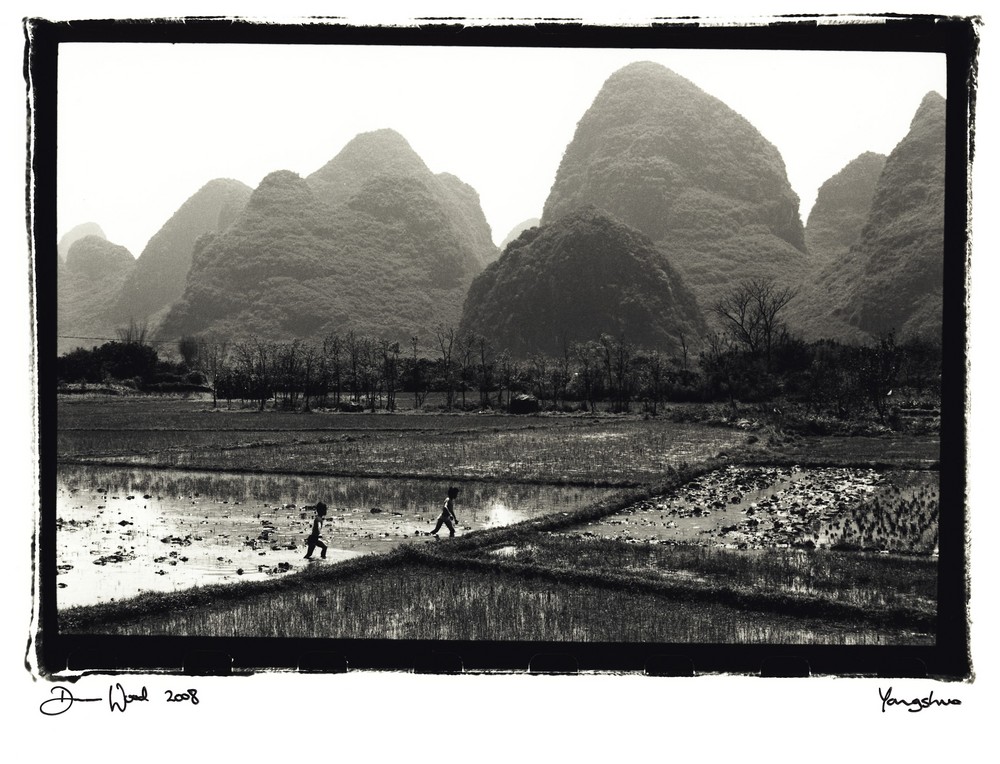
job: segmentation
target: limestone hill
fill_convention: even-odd
[[[543,226],[526,230],[473,282],[464,306],[461,331],[483,334],[499,349],[505,348],[520,357],[536,352],[558,355],[573,342],[595,340],[603,333],[624,337],[636,345],[667,352],[677,352],[682,334],[689,341],[705,333],[705,324],[695,298],[665,257],[649,238],[595,207],[584,207]]]

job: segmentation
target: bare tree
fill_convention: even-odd
[[[147,344],[148,334],[148,322],[144,321],[140,324],[131,318],[127,327],[119,327],[116,331],[120,342],[124,344],[132,344],[143,345]]]
[[[549,398],[549,386],[551,382],[550,373],[550,359],[543,353],[533,353],[528,360],[528,372],[530,381],[535,395],[538,399],[540,403]]]
[[[227,375],[229,360],[228,348],[226,341],[208,340],[202,340],[199,346],[199,357],[201,361],[202,369],[206,374],[213,393],[213,408],[218,406],[218,389],[220,381]]]
[[[708,337],[705,347],[701,354],[700,363],[710,384],[719,392],[727,392],[734,415],[736,411],[735,384],[736,363],[734,357],[736,350],[736,346],[731,336],[727,333],[715,332]]]
[[[622,336],[617,337],[607,334],[602,334],[599,340],[598,345],[601,360],[607,380],[609,392],[612,398],[612,407],[614,412],[627,412],[635,380],[634,360],[635,352],[635,347]]]
[[[688,359],[689,349],[685,333],[680,331],[679,336],[679,340],[682,353],[681,364],[681,369],[685,371],[688,369]]]
[[[358,338],[354,330],[349,330],[345,338],[344,344],[348,362],[350,377],[349,381],[353,402],[359,402],[359,394],[361,366],[363,361],[362,356],[364,350],[362,340]]]
[[[781,312],[797,294],[797,290],[788,287],[780,288],[771,280],[760,282],[751,282],[756,284],[754,295],[756,310],[759,316],[759,321],[767,367],[770,368],[773,350],[785,329],[784,324],[778,316]]]
[[[490,392],[494,384],[494,379],[496,372],[496,360],[493,345],[482,335],[474,335],[474,342],[477,352],[478,361],[477,378],[480,395],[480,406],[487,409],[490,404]]]
[[[508,350],[504,349],[497,358],[497,363],[499,380],[498,405],[502,408],[510,409],[511,389],[520,372],[519,366],[513,358]],[[507,393],[507,400],[505,405],[503,399],[503,391],[506,387]]]
[[[605,333],[601,335],[596,344],[595,349],[600,360],[600,364],[603,369],[608,394],[614,396],[614,376],[613,372],[614,360],[614,344],[615,340],[613,336]]]
[[[303,411],[310,411],[310,397],[313,392],[313,387],[319,366],[321,357],[315,346],[310,343],[305,343],[302,349],[301,365],[303,400]]]
[[[459,380],[461,384],[462,406],[463,411],[466,407],[466,391],[471,380],[471,373],[474,367],[474,361],[476,353],[476,349],[475,336],[471,334],[460,335],[457,339],[457,348],[459,372]]]
[[[258,402],[260,411],[264,410],[267,400],[272,397],[275,380],[274,366],[275,348],[273,344],[265,342],[259,339],[254,339],[252,345],[252,365],[251,388],[253,392],[253,396]]]
[[[781,312],[796,295],[798,291],[787,287],[779,288],[772,279],[750,279],[741,282],[712,306],[711,311],[720,319],[724,329],[734,341],[752,355],[764,355],[766,368],[770,369],[773,348],[779,339],[784,328],[779,316]]]
[[[379,341],[379,349],[382,359],[382,376],[386,397],[386,409],[393,412],[396,407],[395,399],[400,375],[400,343],[391,343],[385,339]]]
[[[601,380],[601,364],[602,348],[600,344],[595,342],[574,343],[572,350],[577,366],[577,378],[583,395],[592,413],[596,411],[596,405],[597,393],[600,388]]]
[[[419,344],[419,340],[418,336],[412,336],[410,340],[410,344],[412,352],[412,380],[414,396],[414,408],[419,409],[426,398],[427,390],[423,389],[424,385],[421,375],[420,368],[420,361],[418,352]]]
[[[455,373],[453,356],[456,339],[456,332],[454,327],[446,327],[442,325],[438,325],[435,330],[436,337],[441,355],[442,373],[445,383],[447,408],[451,409],[454,403],[455,391]]]
[[[272,376],[276,393],[280,392],[283,406],[294,409],[297,403],[299,387],[301,383],[302,341],[297,339],[290,343],[274,346],[272,358],[273,367]]]
[[[352,360],[352,367],[356,380],[356,390],[364,394],[365,404],[373,413],[381,396],[382,384],[381,361],[375,341],[368,337],[354,338],[354,343],[348,342],[348,352]],[[359,393],[355,392],[356,400]],[[353,359],[356,353],[356,363]],[[351,352],[354,346],[355,352]]]
[[[563,344],[563,352],[556,360],[553,372],[553,391],[557,407],[560,403],[565,405],[567,401],[569,387],[573,377],[573,370],[572,357],[570,347],[564,335]]]
[[[658,407],[663,398],[663,390],[667,374],[667,363],[662,353],[654,351],[647,356],[645,367],[647,387],[651,412],[654,416],[658,414]]]
[[[739,345],[743,346],[749,353],[756,354],[761,342],[759,317],[755,309],[755,302],[752,283],[745,280],[716,302],[711,311],[720,318],[725,332]]]
[[[629,412],[630,402],[635,386],[636,379],[635,368],[635,347],[623,337],[619,337],[614,347],[614,362],[613,367],[614,371],[616,395],[615,410],[619,412]]]
[[[333,386],[335,406],[341,403],[343,363],[342,353],[343,349],[343,342],[340,336],[335,333],[330,333],[323,339],[322,352],[324,374],[330,378],[326,381]]]

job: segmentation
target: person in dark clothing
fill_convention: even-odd
[[[313,550],[318,546],[321,550],[321,558],[326,558],[327,546],[322,539],[322,529],[324,524],[327,511],[327,506],[322,502],[318,502],[315,506],[315,515],[311,532],[306,540],[307,548],[305,559],[312,559]]]
[[[431,535],[437,535],[443,524],[449,528],[449,536],[453,537],[455,533],[454,523],[458,522],[454,510],[454,501],[460,490],[455,487],[449,487],[447,494],[448,497],[444,503],[442,512]]]

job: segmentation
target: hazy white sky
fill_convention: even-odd
[[[887,153],[901,140],[921,99],[931,89],[945,95],[945,58],[940,54],[777,51],[636,50],[266,45],[68,44],[60,47],[58,163],[59,235],[82,222],[98,222],[112,242],[124,245],[136,256],[171,214],[207,181],[219,177],[237,178],[254,188],[268,172],[286,168],[304,176],[321,167],[359,132],[387,127],[400,131],[433,172],[452,172],[477,190],[497,243],[520,221],[540,215],[563,153],[581,117],[609,75],[628,63],[646,59],[664,64],[741,113],[780,149],[805,222],[820,184],[865,150]]]

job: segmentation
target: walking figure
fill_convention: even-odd
[[[450,531],[449,536],[452,537],[456,534],[454,524],[458,521],[454,511],[454,500],[459,493],[459,489],[455,487],[449,487],[447,494],[448,497],[444,503],[442,512],[431,535],[437,535],[442,525],[446,525]]]
[[[321,550],[321,558],[325,559],[327,550],[327,546],[323,541],[321,536],[327,510],[327,506],[322,502],[318,502],[315,506],[315,515],[311,532],[306,540],[307,546],[307,552],[304,559],[312,559],[313,550],[318,546]]]

